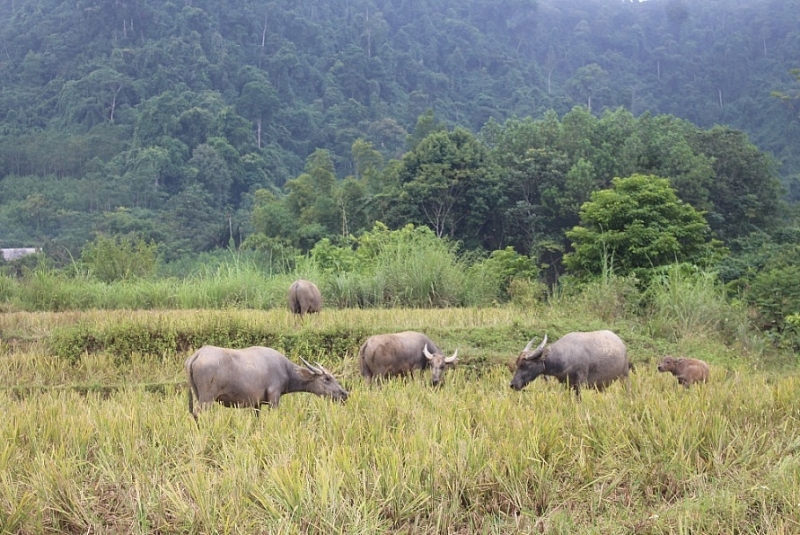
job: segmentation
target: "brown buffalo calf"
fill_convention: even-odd
[[[704,361],[690,358],[676,358],[669,356],[665,356],[658,365],[658,372],[670,372],[677,377],[679,384],[683,385],[688,388],[692,384],[698,382],[707,382],[710,374],[709,366]]]

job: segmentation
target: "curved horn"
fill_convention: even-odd
[[[311,371],[316,374],[320,374],[323,373],[322,371],[312,365],[302,357],[299,357],[300,359],[307,368]]]
[[[427,343],[426,343],[423,349],[423,353],[426,357],[429,360],[433,358],[433,354],[430,353],[428,349]]]
[[[450,357],[445,358],[444,361],[446,364],[450,364],[455,362],[457,361],[457,357],[458,349],[456,349],[453,355]]]
[[[534,358],[535,356],[539,355],[544,348],[547,342],[547,334],[544,335],[543,341],[539,344],[535,350],[531,352],[530,348],[532,345],[535,338],[528,343],[523,351],[524,357],[526,359]]]
[[[535,339],[535,337],[529,341],[523,350],[523,352],[528,352],[533,344]]]
[[[316,365],[320,370],[327,374],[332,375],[328,370],[321,365],[321,363],[317,362]]]

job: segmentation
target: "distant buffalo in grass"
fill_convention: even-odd
[[[322,307],[322,296],[318,288],[313,282],[303,279],[299,279],[291,284],[288,294],[289,307],[292,313],[301,315],[302,316],[308,313],[319,313]]]
[[[436,387],[442,383],[445,369],[457,363],[457,349],[452,356],[446,357],[434,342],[425,334],[412,331],[407,331],[398,333],[374,335],[368,338],[360,348],[359,355],[360,372],[369,385],[374,377],[380,379],[396,376],[412,375],[415,370],[423,370],[429,367],[432,371],[431,383]]]

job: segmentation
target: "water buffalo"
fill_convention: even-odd
[[[678,383],[688,388],[692,384],[698,382],[707,382],[710,374],[709,366],[704,361],[690,358],[674,358],[670,356],[665,356],[657,366],[658,372],[670,372],[677,377]]]
[[[228,407],[253,407],[258,415],[262,404],[267,403],[272,407],[278,407],[281,395],[294,392],[308,392],[345,401],[349,394],[322,365],[313,366],[303,359],[304,367],[296,365],[275,349],[264,347],[251,347],[244,349],[230,349],[206,345],[201,348],[184,362],[189,386],[188,403],[189,411],[196,420],[199,413],[217,401]],[[193,397],[198,398],[198,406],[194,406]]]
[[[289,307],[292,313],[303,315],[307,313],[316,313],[320,312],[322,305],[322,296],[317,286],[311,281],[300,279],[291,284],[288,294]]]
[[[422,333],[411,331],[407,331],[399,333],[375,335],[368,338],[360,348],[359,355],[359,361],[361,373],[369,385],[374,377],[381,379],[393,376],[413,375],[414,370],[422,370],[429,367],[432,371],[431,383],[436,386],[442,383],[445,368],[450,366],[457,362],[457,349],[451,357],[446,357],[437,346],[429,337]]]
[[[532,340],[528,343],[517,359],[516,370],[510,385],[514,390],[520,390],[539,375],[552,376],[572,387],[576,395],[580,398],[580,389],[583,385],[602,390],[616,379],[626,378],[626,389],[630,390],[629,370],[631,366],[627,357],[626,346],[618,336],[610,331],[605,330],[592,332],[571,332],[547,347],[547,337],[531,352]]]

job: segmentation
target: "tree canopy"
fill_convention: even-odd
[[[624,274],[679,262],[701,263],[710,260],[712,249],[709,239],[710,230],[700,211],[681,201],[667,179],[646,175],[635,174],[629,177],[612,179],[612,188],[593,192],[590,200],[580,208],[581,224],[566,233],[574,248],[574,252],[567,254],[564,259],[565,265],[572,271],[599,274],[605,269],[615,273]]]
[[[488,3],[484,0],[392,2],[378,0],[325,4],[303,1],[192,2],[19,0],[0,2],[0,233],[4,246],[38,246],[79,256],[82,248],[102,233],[157,243],[165,261],[233,245],[306,252],[324,238],[340,244],[383,221],[393,229],[420,223],[474,251],[489,252],[509,247],[559,271],[561,255],[572,246],[565,233],[580,222],[579,209],[595,191],[610,188],[612,178],[639,174],[666,177],[680,200],[702,212],[714,236],[727,244],[758,231],[771,232],[786,222],[780,178],[795,199],[800,158],[792,141],[800,136],[796,105],[797,26],[791,23],[799,1],[754,0],[746,4],[715,1],[686,5],[668,0],[617,3],[592,0]]]

